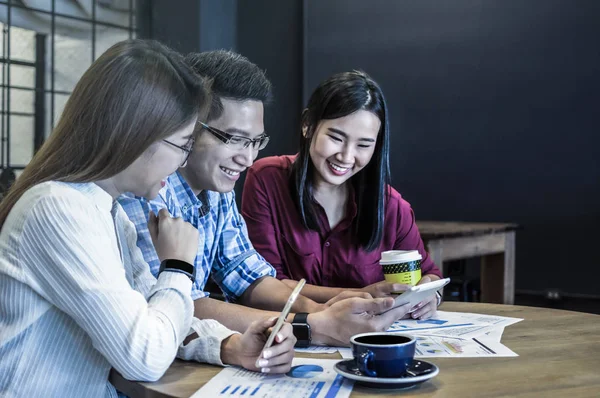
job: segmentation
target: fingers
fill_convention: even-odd
[[[361,291],[355,291],[347,290],[349,291],[344,291],[337,296],[335,297],[339,297],[339,300],[343,300],[343,299],[355,297],[357,298],[368,299],[372,299],[373,297],[370,293]]]
[[[169,219],[171,218],[166,208],[161,208],[157,216],[153,211],[149,212],[148,228],[153,242],[155,247],[158,240],[159,231],[161,226],[164,226],[165,220]]]
[[[431,278],[428,276],[423,276],[417,284],[418,285],[419,285],[431,282]]]
[[[268,360],[270,364],[274,362],[277,364],[282,362],[275,359],[286,354],[291,353],[293,358],[295,342],[296,344],[296,339],[290,331],[286,332],[283,332],[287,335],[282,340],[282,342],[274,345],[262,352],[261,358]],[[286,324],[291,331],[292,328],[290,324]],[[278,336],[283,333],[280,332]]]
[[[396,320],[400,319],[406,315],[410,309],[410,307],[408,303],[404,304],[375,317],[373,321],[377,330],[384,331],[388,329]]]
[[[158,220],[158,224],[159,228],[166,222],[167,222],[172,219],[167,209],[165,208],[161,208],[157,216]]]
[[[410,311],[411,313],[418,312],[419,309],[423,308],[428,305],[431,304],[435,307],[437,306],[437,299],[435,295],[423,301],[422,301],[413,307]]]
[[[342,302],[350,307],[349,310],[355,314],[359,314],[365,312],[377,314],[381,313],[388,310],[393,307],[394,303],[394,298],[389,298],[364,299],[358,298],[354,298],[348,299]]]
[[[432,316],[435,312],[437,307],[437,300],[435,296],[434,296],[428,300],[422,302],[417,305],[415,311],[412,312],[411,316],[413,319],[427,319]],[[426,318],[424,316],[429,313],[429,316]]]
[[[247,329],[245,333],[256,334],[265,334],[269,328],[274,326],[278,317],[271,317],[263,320],[255,321],[250,324]]]
[[[295,339],[296,339],[293,333],[293,330],[292,325],[286,322],[282,327],[277,335],[275,340],[277,343],[281,343],[287,340],[294,340],[292,347],[296,343]]]
[[[150,211],[149,214],[148,227],[150,235],[154,245],[155,247],[158,237],[158,219],[154,212]]]
[[[278,365],[267,365],[270,367],[261,368],[261,372],[264,373],[275,374],[286,373],[290,371],[293,358],[293,354],[292,352],[289,359],[288,359],[284,362]]]
[[[349,290],[348,291],[344,291],[327,301],[326,305],[329,306],[333,305],[334,303],[342,301],[346,299],[356,297],[356,298],[367,299],[372,299],[373,297],[369,293],[361,291],[357,291]]]
[[[289,371],[294,357],[293,344],[291,347],[278,355],[271,357],[268,359],[259,359],[257,363],[263,373],[281,373]]]
[[[435,304],[430,303],[420,309],[412,314],[412,318],[415,319],[423,320],[428,319],[435,315],[436,311],[436,307]]]
[[[275,325],[278,318],[276,317],[271,317],[262,321],[262,328],[265,330]],[[257,325],[260,325],[260,323],[256,322]]]
[[[256,365],[260,368],[262,373],[284,373],[290,370],[292,361],[294,357],[294,347],[296,343],[296,338],[293,334],[292,326],[287,322],[281,329],[276,338],[277,343],[264,351],[257,361]]]
[[[403,292],[407,290],[412,286],[410,285],[398,283],[391,283],[387,285],[389,290],[388,293],[401,292]]]

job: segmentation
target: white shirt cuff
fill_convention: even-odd
[[[188,334],[197,333],[198,337],[193,340],[186,345],[181,345],[178,350],[178,357],[181,359],[207,363],[216,365],[225,366],[221,360],[220,354],[222,341],[232,335],[238,333],[229,329],[215,320],[210,319],[206,320],[200,320],[197,318],[193,318],[190,331]]]

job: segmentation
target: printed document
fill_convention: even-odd
[[[353,382],[337,374],[334,370],[334,365],[340,360],[328,359],[295,358],[292,363],[292,368],[287,374],[271,375],[254,372],[237,367],[229,367],[224,369],[194,394],[191,398],[210,397],[241,397],[264,398],[270,397],[301,398],[348,398],[352,390]]]

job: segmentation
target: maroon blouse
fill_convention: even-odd
[[[433,274],[441,277],[441,273],[426,252],[416,224],[414,214],[408,202],[404,200],[396,190],[390,187],[391,194],[386,209],[383,238],[379,248],[371,252],[367,252],[353,242],[352,223],[356,215],[356,201],[350,200],[347,216],[331,231],[324,208],[316,204],[317,213],[324,230],[314,231],[305,228],[291,195],[289,174],[291,166],[296,156],[277,156],[259,159],[248,171],[242,197],[242,213],[247,224],[250,240],[257,251],[276,268],[278,279],[306,279],[307,283],[320,286],[353,288],[366,286],[384,279],[382,269],[379,263],[381,252],[388,250],[418,250],[422,257],[422,275]]]

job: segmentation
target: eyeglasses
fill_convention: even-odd
[[[166,143],[172,146],[181,150],[185,153],[185,157],[183,161],[179,167],[183,167],[186,163],[192,151],[195,141],[195,136],[193,136],[188,142],[185,146],[181,146],[174,143],[168,140],[164,139],[162,140]]]
[[[232,135],[217,129],[206,124],[201,122],[198,122],[203,128],[207,130],[216,137],[231,148],[237,150],[247,149],[250,145],[255,150],[260,150],[264,149],[267,145],[270,139],[269,135],[263,134],[254,139],[249,139],[249,138],[237,135]]]

